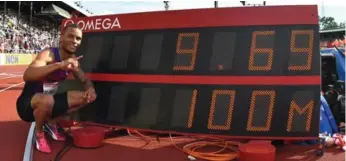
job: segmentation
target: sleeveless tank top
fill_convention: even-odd
[[[38,81],[31,81],[25,82],[25,84],[21,95],[27,95],[25,96],[32,95],[38,93],[42,93],[52,95],[54,95],[57,91],[60,83],[66,79],[68,75],[68,72],[61,70],[56,70],[45,77]],[[54,55],[54,62],[52,63],[60,62],[61,60],[59,53],[59,49],[57,48],[50,48]]]

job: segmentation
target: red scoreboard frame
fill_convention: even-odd
[[[316,47],[318,43],[318,17],[317,6],[303,6],[271,6],[203,9],[151,12],[111,15],[66,19],[62,23],[62,28],[70,23],[78,24],[84,33],[84,38],[96,33],[120,33],[134,31],[145,31],[206,28],[216,29],[224,27],[252,28],[251,36],[248,40],[249,51],[246,64],[246,70],[255,74],[245,74],[241,70],[230,72],[223,72],[223,70],[232,70],[227,65],[218,64],[211,74],[201,70],[197,72],[198,64],[204,55],[199,54],[203,35],[198,32],[191,31],[178,33],[175,42],[175,55],[176,60],[171,67],[172,71],[159,71],[147,70],[137,72],[120,70],[115,72],[108,69],[102,71],[98,65],[91,70],[85,69],[89,78],[95,82],[106,82],[152,84],[177,85],[214,86],[211,95],[207,118],[202,120],[207,120],[206,126],[208,130],[197,130],[191,131],[178,129],[137,127],[130,124],[117,124],[115,125],[157,131],[172,131],[178,133],[189,133],[217,135],[236,138],[251,138],[274,139],[286,138],[293,139],[314,139],[318,138],[319,114],[319,88],[321,81],[319,69],[319,51]],[[217,89],[217,85],[230,86],[270,86],[274,87],[279,86],[297,86],[301,87],[310,86],[313,91],[313,99],[304,104],[291,100],[286,110],[287,121],[280,126],[284,126],[287,133],[291,132],[294,125],[295,116],[306,114],[305,131],[284,135],[280,133],[271,135],[269,132],[274,120],[274,110],[278,104],[274,103],[278,93],[274,90],[251,90],[251,96],[247,99],[249,104],[246,123],[245,127],[250,134],[238,134],[221,133],[216,130],[227,131],[232,130],[231,126],[237,121],[231,119],[235,111],[238,91],[230,88]],[[278,42],[283,37],[288,39],[286,61],[275,62],[274,55],[284,55],[274,51],[274,47],[258,47],[259,37],[270,38]],[[266,120],[263,126],[255,126],[256,99],[263,96],[268,97],[268,108],[266,112]],[[221,96],[227,96],[229,100],[225,124],[215,124],[216,99]],[[196,123],[205,124],[194,120],[198,112],[196,103],[199,89],[192,89],[186,128],[190,128]],[[256,56],[263,54],[268,54],[264,65],[256,65]],[[305,62],[289,64],[289,59],[293,59],[297,55],[304,55]],[[299,46],[298,36],[305,36],[307,46],[303,47]],[[189,62],[181,63],[176,59],[180,56],[188,56]],[[191,39],[191,48],[182,47],[186,38]],[[279,34],[280,31],[275,28],[285,27],[289,35]],[[278,70],[279,63],[286,63],[286,68]],[[94,66],[84,61],[84,66]],[[87,120],[92,122],[103,123],[92,120]],[[83,54],[90,48],[83,50]],[[262,28],[256,32],[256,28]],[[277,73],[269,72],[277,70]],[[104,91],[100,89],[100,94]]]

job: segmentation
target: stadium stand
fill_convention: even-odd
[[[62,19],[74,16],[91,16],[92,14],[88,9],[82,10],[81,5],[78,1],[74,3],[69,1],[43,1],[45,2],[36,1],[32,2],[28,1],[23,2],[13,1],[2,1],[0,4],[0,53],[36,53],[45,48],[58,45],[60,23]],[[329,30],[320,31],[320,48],[331,48],[335,45],[338,47],[345,47],[345,29],[335,29]],[[19,20],[16,18],[19,17]]]
[[[70,18],[77,15],[82,17],[91,15],[90,12],[84,11],[77,6],[70,2],[58,1],[50,1],[41,2],[37,1],[33,2],[28,1],[24,2],[1,1],[0,6],[0,53],[19,53],[24,54],[31,53],[29,54],[37,53],[41,50],[48,47],[57,46],[60,33],[60,21],[65,18]]]
[[[320,33],[320,46],[322,49],[325,48],[333,48],[334,46],[334,45],[341,48],[345,47],[346,43],[345,36],[345,29],[333,29],[329,30],[321,30]]]

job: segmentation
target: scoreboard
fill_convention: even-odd
[[[79,120],[114,126],[120,126],[155,131],[217,135],[236,138],[267,138],[316,139],[319,133],[320,79],[319,31],[317,6],[276,6],[202,9],[152,12],[112,15],[67,19],[62,22],[62,27],[70,23],[78,24],[83,31],[83,41],[76,55],[85,55],[80,61],[82,68],[93,82],[98,96],[97,100],[77,113]],[[64,82],[63,89],[69,90],[77,88],[75,79]]]

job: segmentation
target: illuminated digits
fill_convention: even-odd
[[[314,104],[312,100],[306,105],[305,106],[304,108],[300,108],[294,100],[292,100],[290,105],[288,121],[287,127],[287,131],[290,132],[292,131],[292,127],[293,117],[297,112],[300,116],[303,115],[305,112],[307,116],[305,127],[305,131],[308,132],[310,131],[312,115],[313,110],[313,106]]]
[[[274,106],[275,96],[275,91],[253,91],[252,94],[250,108],[248,120],[247,125],[247,130],[250,131],[257,131],[266,132],[270,130],[271,123],[272,119]],[[265,126],[255,126],[253,125],[254,115],[258,115],[257,117],[263,118],[265,116],[259,116],[263,110],[266,111],[264,108],[267,108],[268,110],[268,111],[266,115],[266,121]],[[260,96],[269,96],[269,98],[270,98],[268,107],[263,106],[257,107],[256,106],[256,99]],[[255,112],[255,108],[262,108],[262,110],[258,109],[256,110],[256,114]],[[265,102],[263,101],[261,102],[257,102],[260,103]]]
[[[290,70],[309,70],[311,69],[312,59],[313,38],[313,30],[294,30],[293,32],[292,30],[291,39],[290,49],[293,55],[294,54],[307,54],[307,57],[306,64],[302,65],[291,65],[287,68]],[[308,35],[308,47],[302,48],[297,48],[296,45],[296,40],[298,35]],[[300,56],[299,58],[295,58],[297,59],[301,59]],[[290,58],[293,60],[295,59]]]
[[[191,128],[192,126],[193,121],[194,117],[195,105],[196,104],[197,90],[193,90],[192,98],[191,101],[190,110],[188,122],[188,127]]]
[[[273,49],[271,48],[258,48],[256,47],[257,41],[257,37],[260,36],[272,36],[272,38],[275,34],[275,31],[254,31],[252,35],[252,40],[250,54],[249,60],[249,64],[248,69],[251,71],[267,71],[271,70],[272,66],[273,58]],[[268,57],[267,62],[265,66],[256,66],[255,63],[255,59],[254,57],[258,54],[268,54]]]
[[[177,89],[175,92],[174,100],[171,113],[172,121],[171,119],[171,124],[173,127],[177,127],[190,128],[193,126],[194,117],[195,113],[195,108],[197,96],[197,89]]]
[[[199,37],[199,33],[180,33],[178,37],[176,49],[177,56],[176,54],[175,64],[173,68],[173,70],[177,71],[178,70],[190,71],[194,69],[195,65],[197,49],[198,45]],[[186,65],[180,65],[183,63],[179,63],[181,58],[182,60],[184,57],[178,55],[180,55],[184,54],[188,54],[192,57],[191,58],[190,64]],[[184,43],[182,42],[185,42],[184,39],[188,40],[186,39],[191,38],[192,38],[192,44]],[[190,48],[185,48],[185,49],[181,46],[193,46]],[[181,61],[184,62],[186,61]]]
[[[233,90],[215,90],[214,92],[213,90],[211,106],[209,115],[208,124],[208,129],[217,130],[229,130],[231,125],[233,109],[235,100],[235,91]],[[218,95],[229,95],[229,101],[228,108],[227,119],[226,124],[222,125],[214,125],[214,120],[216,104],[216,100]]]

